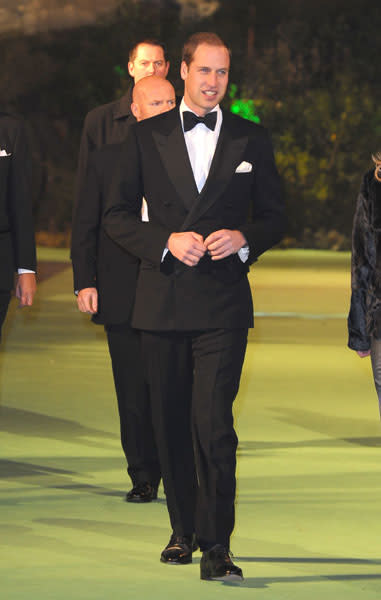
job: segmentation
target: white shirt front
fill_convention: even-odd
[[[218,104],[211,112],[216,112],[217,116],[216,125],[214,130],[209,129],[205,124],[199,123],[192,129],[184,133],[184,137],[194,177],[199,193],[202,191],[209,173],[221,128],[222,122],[222,112]],[[179,108],[183,130],[184,132],[183,117],[183,111],[190,111],[183,98]]]

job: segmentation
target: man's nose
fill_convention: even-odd
[[[151,63],[148,67],[146,71],[147,73],[147,75],[153,75],[155,72],[155,67],[153,63]]]
[[[218,79],[217,78],[217,74],[214,72],[210,72],[208,78],[208,85],[212,87],[217,87],[217,83]]]

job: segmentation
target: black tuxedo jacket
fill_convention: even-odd
[[[10,291],[13,287],[14,273],[17,268],[24,268],[36,271],[36,259],[31,200],[29,192],[28,169],[28,151],[25,130],[22,122],[16,118],[6,113],[0,113],[0,150],[5,150],[9,156],[0,156],[0,290]]]
[[[108,194],[114,169],[123,147],[120,143],[106,146],[90,154],[81,200],[77,205],[73,225],[71,254],[74,277],[74,289],[79,290],[89,287],[96,287],[98,291],[98,313],[92,317],[95,323],[109,324],[125,323],[130,320],[135,294],[139,260],[114,242],[106,235],[101,225],[101,220],[104,209],[105,200]]]
[[[261,254],[281,239],[285,225],[284,206],[281,198],[279,181],[269,137],[264,128],[224,111],[221,131],[209,175],[202,192],[198,194],[186,147],[178,108],[135,125],[130,130],[121,159],[116,169],[104,219],[104,226],[107,232],[116,242],[142,259],[138,281],[133,321],[135,327],[150,330],[184,330],[249,327],[253,325],[253,310],[247,274],[249,265]],[[249,260],[244,264],[236,254],[220,261],[213,261],[205,255],[197,267],[188,267],[168,253],[163,263],[162,254],[171,232],[195,231],[204,236],[223,228],[238,229],[246,236],[250,249]],[[150,221],[142,224],[137,212],[143,194],[147,201]],[[244,161],[252,165],[251,172],[236,172],[237,167]]]

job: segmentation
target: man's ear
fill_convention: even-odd
[[[138,104],[137,104],[133,102],[131,105],[131,111],[136,119],[138,122],[139,120],[140,113]]]
[[[134,63],[130,61],[127,64],[128,71],[130,76],[133,78],[134,78]]]
[[[187,77],[188,71],[188,67],[184,60],[182,61],[180,69],[180,74],[182,79],[185,80]]]

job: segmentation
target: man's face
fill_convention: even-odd
[[[188,67],[184,61],[181,65],[181,76],[185,83],[184,94],[184,99],[188,107],[201,117],[211,111],[223,98],[225,94],[228,82],[228,77],[230,62],[229,51],[223,46],[213,46],[206,44],[200,44],[195,51],[192,61]]]
[[[161,47],[147,44],[139,44],[136,51],[136,55],[134,61],[128,63],[128,70],[130,75],[134,78],[134,82],[136,83],[143,78],[152,75],[156,75],[165,78],[167,75],[170,63],[165,61],[163,49]]]
[[[138,121],[143,120],[168,111],[174,108],[176,104],[175,92],[173,87],[166,79],[154,77],[150,77],[140,82],[138,92],[134,91],[134,96],[137,96],[131,107],[134,115]]]

